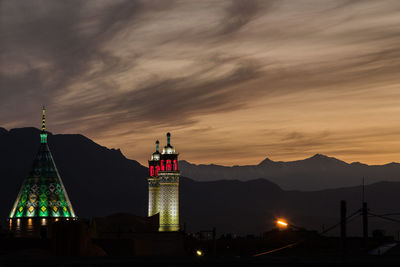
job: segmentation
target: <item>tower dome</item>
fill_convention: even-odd
[[[157,139],[156,144],[156,151],[152,154],[151,159],[152,160],[156,161],[160,160],[161,155],[159,151],[159,142]]]
[[[41,141],[39,149],[33,162],[32,167],[25,179],[22,185],[16,200],[9,215],[10,223],[10,229],[15,226],[17,231],[21,231],[27,230],[31,232],[35,230],[35,224],[39,219],[41,226],[47,225],[49,219],[53,219],[57,220],[62,219],[76,218],[76,216],[61,178],[54,161],[47,142],[47,132],[45,126],[45,109],[43,106],[42,115],[42,130],[40,136]],[[26,229],[24,227],[22,220],[26,220],[27,225]],[[13,224],[13,220],[16,220],[16,224]]]

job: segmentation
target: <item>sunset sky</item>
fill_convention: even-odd
[[[45,104],[48,111],[48,129],[53,133],[80,133],[109,148],[120,148],[125,155],[144,164],[154,149],[154,141],[158,138],[165,145],[165,133],[171,131],[173,144],[183,159],[194,163],[241,164],[257,164],[265,158],[284,161],[300,159],[320,153],[339,158],[348,162],[359,161],[371,164],[381,164],[400,160],[400,1],[372,0],[322,0],[252,1],[190,0],[184,1],[156,0],[28,1],[0,0],[0,126],[7,129],[32,126],[39,128],[41,121],[41,106]]]

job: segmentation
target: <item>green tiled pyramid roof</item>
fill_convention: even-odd
[[[76,217],[64,186],[55,164],[51,153],[47,143],[47,134],[45,130],[45,109],[43,109],[43,123],[41,137],[41,143],[37,154],[34,160],[32,168],[22,185],[20,191],[9,216],[10,218],[33,217],[63,217],[72,218]]]

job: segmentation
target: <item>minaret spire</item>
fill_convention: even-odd
[[[170,146],[171,135],[168,131],[167,136],[167,146]]]
[[[45,122],[45,116],[46,110],[44,105],[43,104],[42,111],[42,132],[45,132],[46,131]]]
[[[159,142],[157,139],[156,144],[156,152],[159,152]]]
[[[42,133],[40,135],[41,139],[41,143],[47,143],[47,135],[45,123],[45,118],[46,110],[44,105],[43,104],[42,111]]]

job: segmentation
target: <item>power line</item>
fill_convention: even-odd
[[[286,245],[282,247],[263,252],[253,255],[253,257],[256,257],[273,253],[289,248],[293,247],[307,240],[308,239],[305,239]],[[357,218],[358,217],[353,217],[358,214],[359,216],[361,210],[358,210],[346,217],[346,221],[349,222],[350,222]],[[319,233],[321,235],[322,235],[334,229],[340,225],[340,222]]]
[[[279,248],[275,249],[260,253],[253,255],[253,257],[256,257],[269,254],[282,250],[288,248],[293,247],[298,244],[304,241],[305,240],[301,240],[299,241],[298,241],[294,243],[289,244]]]
[[[336,224],[325,230],[320,233],[322,235],[334,229],[340,225],[342,223],[340,222]],[[347,222],[351,222],[353,220],[349,221],[348,221],[350,218],[358,214],[360,215],[359,212],[360,214],[360,210],[358,210],[356,211],[345,218]]]
[[[393,219],[385,216],[386,215],[380,215],[374,214],[370,212],[367,213],[373,217],[376,217],[387,220],[394,222],[400,223],[400,220]]]
[[[380,214],[380,216],[399,216],[400,214],[400,213],[389,213],[385,214]]]
[[[273,253],[289,248],[293,247],[307,240],[308,239],[305,239],[298,241],[284,246],[279,248],[274,249],[264,252],[253,255],[255,257],[269,254]],[[370,217],[376,217],[394,222],[399,223],[400,223],[400,220],[397,220],[386,216],[399,216],[400,214],[400,213],[391,213],[380,215],[372,213],[368,211],[368,215],[370,215]],[[346,222],[349,223],[353,221],[360,216],[361,216],[361,209],[359,209],[351,214],[345,218]],[[334,229],[339,226],[340,226],[341,222],[338,223],[333,225],[327,229],[318,234],[322,235]]]

